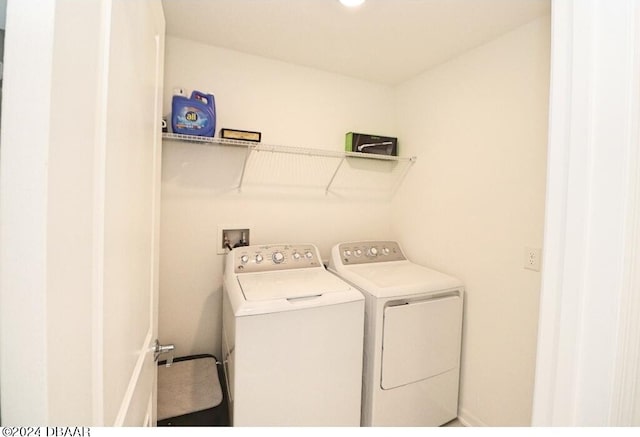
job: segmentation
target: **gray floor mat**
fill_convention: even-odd
[[[223,396],[214,357],[199,358],[174,362],[170,368],[163,365],[158,367],[158,407],[157,418],[161,420],[215,407],[222,402]]]

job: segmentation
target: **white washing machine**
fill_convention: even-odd
[[[332,248],[329,270],[361,290],[365,297],[365,334],[362,415],[362,426],[438,426],[457,418],[459,376],[463,306],[463,284],[455,278],[413,263],[406,259],[398,243],[391,241],[341,243]]]
[[[227,255],[224,277],[223,316],[223,354],[232,426],[360,426],[364,311],[364,298],[360,292],[325,269],[317,248],[311,243],[238,247]]]

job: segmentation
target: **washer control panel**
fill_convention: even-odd
[[[234,265],[234,272],[239,273],[258,272],[319,267],[324,268],[317,248],[311,244],[288,244],[286,245],[271,245],[249,246],[235,248],[230,254]]]
[[[344,243],[339,245],[339,251],[341,260],[344,265],[349,265],[382,262],[406,260],[406,259],[400,248],[398,243],[393,241],[365,241],[361,242]]]

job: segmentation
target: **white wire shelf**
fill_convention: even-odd
[[[282,178],[291,174],[291,185],[307,185],[314,188],[323,188],[326,194],[332,191],[345,193],[357,189],[362,191],[375,190],[374,179],[393,195],[417,157],[402,157],[287,146],[266,144],[247,141],[169,133],[162,133],[163,140],[210,145],[246,148],[247,152],[243,163],[237,188],[240,192],[244,186],[250,184],[259,185],[282,185]],[[278,155],[293,155],[299,158],[277,158]],[[278,179],[270,181],[268,175],[274,175]],[[261,152],[271,152],[266,154]]]

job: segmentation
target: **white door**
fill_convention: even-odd
[[[154,425],[156,370],[152,348],[157,334],[159,202],[161,143],[160,125],[164,38],[164,18],[160,1],[103,0],[91,2],[72,0],[8,2],[0,160],[0,402],[2,425],[84,425],[89,426]]]
[[[106,89],[106,116],[104,128],[104,205],[103,338],[102,351],[103,357],[104,425],[147,425],[155,423],[155,393],[157,369],[154,361],[153,344],[157,337],[158,256],[161,138],[161,118],[164,21],[160,6],[151,2],[113,0],[111,6]]]

